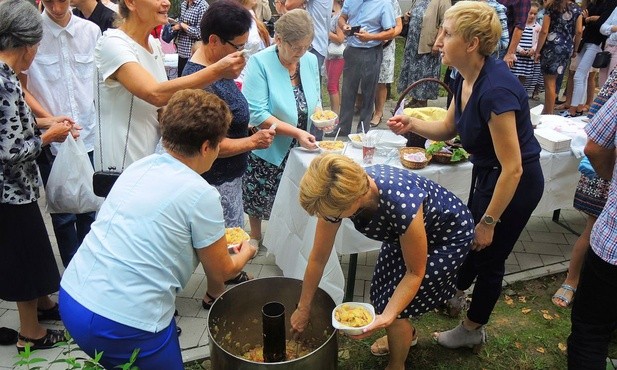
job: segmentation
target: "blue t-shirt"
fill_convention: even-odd
[[[461,111],[460,100],[463,78],[459,73],[455,82],[455,92],[456,98],[455,117],[456,127],[461,139],[462,146],[472,155],[470,159],[474,165],[482,167],[500,167],[499,161],[496,156],[488,125],[491,117],[491,113],[500,114],[511,111],[515,111],[517,133],[522,157],[522,163],[526,164],[539,159],[541,148],[534,135],[533,128],[530,118],[530,109],[528,103],[528,97],[525,89],[503,61],[488,56],[473,88],[465,109]]]
[[[204,90],[213,93],[226,102],[233,116],[232,121],[227,133],[227,137],[232,139],[245,138],[248,134],[248,126],[250,117],[247,100],[238,88],[234,81],[230,79],[221,79],[206,87]],[[242,176],[247,168],[248,151],[234,156],[223,158],[217,158],[208,172],[201,176],[211,184],[217,186],[233,180]],[[183,71],[183,76],[189,75],[197,72],[205,68],[205,66],[189,61],[186,65]]]
[[[153,154],[130,165],[119,178],[97,214],[97,218],[63,275],[61,286],[71,297],[93,312],[118,323],[149,332],[158,332],[167,327],[173,318],[176,296],[187,284],[198,263],[195,249],[208,247],[225,235],[223,212],[218,191],[201,178],[196,172],[168,154]]]

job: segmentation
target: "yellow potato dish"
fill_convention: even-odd
[[[226,230],[226,234],[225,234],[228,246],[229,245],[233,245],[242,243],[242,241],[251,239],[250,238],[250,237],[242,228],[238,227],[233,227],[235,228],[227,228]]]
[[[330,110],[321,110],[323,111],[318,111],[314,113],[310,118],[314,121],[320,121],[329,120],[337,118],[337,114],[334,112]]]
[[[325,150],[332,151],[334,151],[343,150],[344,146],[344,142],[340,141],[336,140],[338,141],[323,141],[319,142],[319,147]]]
[[[369,311],[365,308],[360,306],[354,307],[344,304],[335,311],[335,319],[342,324],[351,327],[362,327],[368,325],[373,319],[373,318]]]

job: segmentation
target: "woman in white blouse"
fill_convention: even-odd
[[[100,135],[94,155],[103,157],[95,159],[95,165],[106,169],[113,167],[120,170],[137,160],[153,153],[160,138],[158,122],[158,109],[166,104],[174,92],[189,88],[202,88],[221,78],[236,78],[245,65],[245,60],[241,52],[233,53],[206,69],[191,75],[168,81],[165,70],[160,42],[149,35],[151,30],[158,25],[165,24],[168,20],[169,0],[119,0],[119,15],[122,21],[118,29],[108,29],[99,40],[95,53],[95,60],[99,73],[99,87]]]

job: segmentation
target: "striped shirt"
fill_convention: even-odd
[[[191,49],[194,43],[195,42],[201,39],[200,29],[199,25],[203,16],[203,15],[209,6],[206,0],[194,0],[191,6],[188,5],[189,0],[184,0],[181,4],[181,14],[178,21],[187,25],[188,27],[186,31],[180,30],[177,39],[177,45],[178,55],[183,58],[190,58],[191,54]]]
[[[617,265],[617,166],[614,166],[607,202],[602,212],[594,225],[591,235],[591,247],[596,254],[605,261],[613,265]],[[617,127],[617,94],[614,94],[595,115],[585,129],[589,139],[601,146],[605,148],[614,150],[617,146],[617,137],[616,133]]]

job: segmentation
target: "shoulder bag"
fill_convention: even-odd
[[[611,59],[611,52],[607,51],[602,51],[597,53],[594,59],[592,66],[594,68],[605,68],[609,66]]]
[[[100,197],[107,197],[113,186],[123,171],[125,165],[132,114],[133,109],[134,95],[131,96],[131,100],[126,137],[123,159],[122,164],[122,168],[118,171],[115,167],[111,166],[106,170],[103,169],[102,146],[102,136],[100,111],[101,107],[100,102],[100,75],[97,71],[97,101],[98,105],[97,109],[98,119],[99,143],[99,148],[100,170],[93,173],[93,189],[95,194]]]

